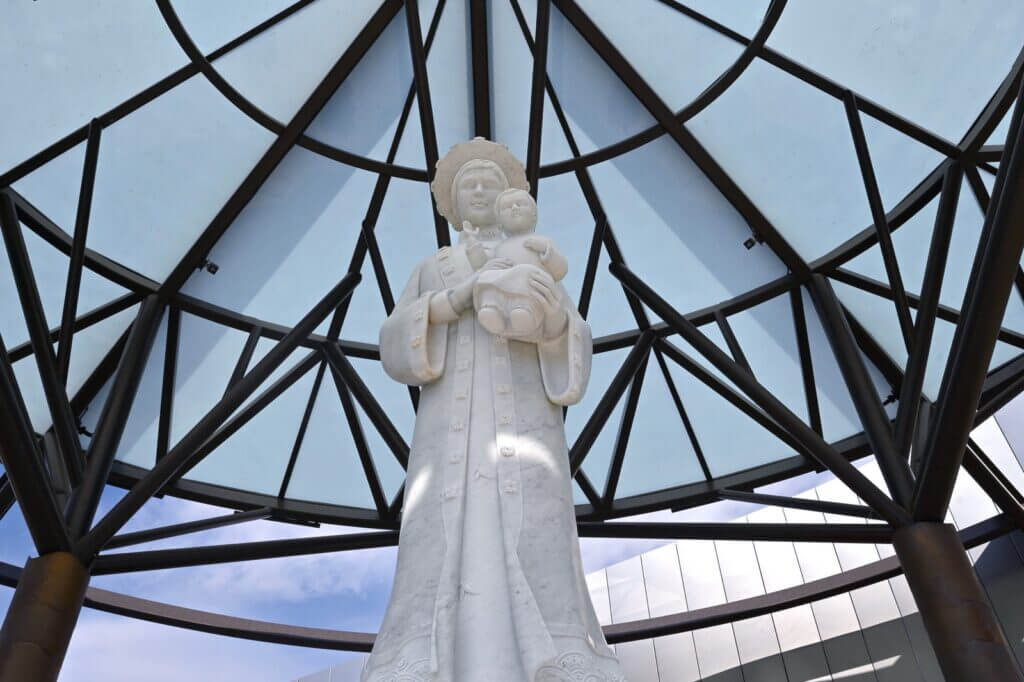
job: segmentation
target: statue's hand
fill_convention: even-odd
[[[543,326],[543,339],[553,339],[557,337],[563,332],[568,321],[568,315],[561,303],[558,292],[549,278],[538,272],[530,273],[529,279],[530,293],[533,298],[538,301],[544,310],[545,314]]]
[[[489,270],[498,270],[510,268],[515,264],[510,259],[504,258],[493,258],[488,261],[478,270],[465,280],[450,290],[449,300],[453,308],[457,313],[461,314],[472,307],[472,292],[480,273]]]
[[[524,247],[537,253],[542,259],[546,257],[551,246],[550,241],[546,239],[537,237],[530,237],[523,241],[523,245]]]

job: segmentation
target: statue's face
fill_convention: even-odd
[[[491,225],[497,222],[495,211],[495,199],[505,188],[505,183],[495,170],[488,168],[471,168],[462,174],[458,181],[456,192],[457,209],[460,217],[468,221],[475,226]]]
[[[496,208],[503,231],[508,235],[516,235],[528,233],[534,229],[537,219],[537,209],[536,204],[531,195],[525,191],[515,191],[504,194],[498,201]]]

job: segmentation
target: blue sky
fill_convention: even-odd
[[[90,585],[150,599],[248,618],[346,630],[375,631],[383,616],[393,577],[396,554],[393,548],[96,577]],[[351,654],[253,642],[139,621],[83,608],[60,678],[61,682],[139,682],[141,670],[149,682],[220,679],[244,680],[254,682],[286,682],[353,658]],[[360,530],[325,526],[317,529],[267,521],[258,521],[128,548],[122,551],[306,536]],[[224,509],[168,497],[150,501],[125,529],[136,530],[224,514]],[[645,541],[584,540],[582,546],[586,571],[596,570],[662,543]],[[34,551],[17,506],[0,521],[0,560],[20,566]],[[102,500],[101,515],[124,491],[109,487]],[[0,587],[0,611],[5,613],[13,591]]]

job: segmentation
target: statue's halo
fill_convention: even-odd
[[[457,230],[461,229],[456,207],[452,203],[452,184],[460,168],[467,162],[477,159],[484,159],[493,162],[502,170],[511,188],[529,190],[529,185],[523,164],[511,153],[505,145],[489,141],[481,137],[476,137],[472,140],[454,145],[444,157],[437,161],[435,175],[431,187],[436,203],[438,212]]]

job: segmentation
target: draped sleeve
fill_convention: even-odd
[[[592,351],[592,340],[590,326],[579,314],[563,288],[559,285],[560,297],[568,317],[568,322],[564,331],[559,337],[538,343],[538,353],[543,383],[547,397],[552,403],[564,406],[573,405],[581,400],[588,384],[591,369]]]
[[[430,304],[435,295],[439,295],[437,301],[448,302],[445,290],[431,284],[440,285],[440,279],[430,276],[433,259],[428,259],[417,266],[393,311],[383,324],[380,331],[379,344],[382,364],[387,374],[393,379],[403,384],[419,386],[432,382],[443,374],[446,356],[448,320],[431,323]],[[452,310],[449,316],[453,321],[459,316]]]

